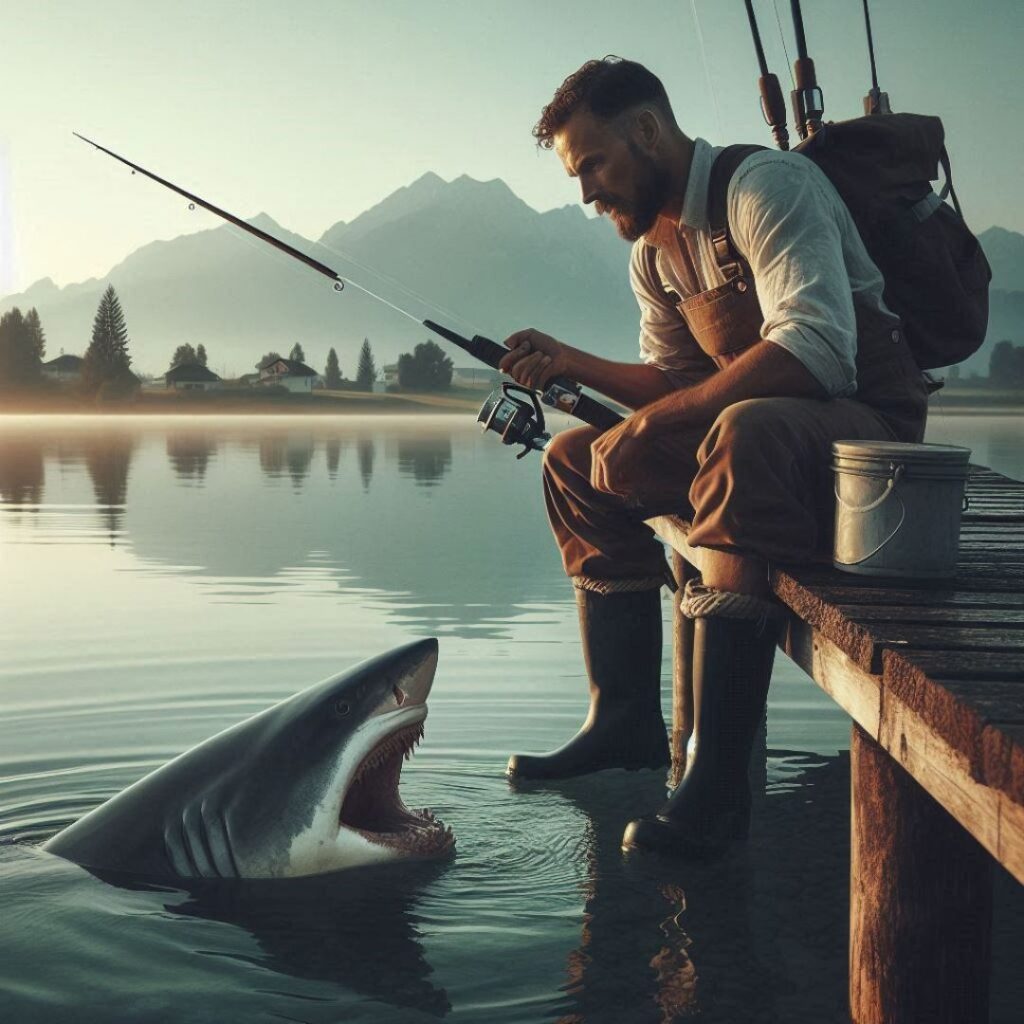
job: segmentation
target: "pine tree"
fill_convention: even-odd
[[[336,389],[340,386],[341,380],[341,372],[337,354],[335,348],[332,347],[329,351],[325,368],[325,384],[327,389]]]
[[[301,343],[296,342],[293,346],[290,352],[289,359],[300,362],[305,362],[305,355]]]
[[[85,354],[82,375],[85,386],[96,391],[105,384],[128,377],[131,358],[128,352],[128,337],[125,318],[117,295],[112,285],[106,289],[100,301],[94,321],[91,342]]]
[[[186,343],[177,346],[172,357],[170,365],[171,368],[179,365],[199,362],[197,350],[190,344]]]
[[[37,359],[41,362],[45,354],[45,336],[37,310],[33,307],[25,316],[25,324],[31,334]]]
[[[41,363],[38,354],[36,340],[27,320],[17,306],[0,316],[0,387],[15,389],[33,385],[39,380],[41,372]]]
[[[205,367],[208,365],[208,356],[204,345],[201,342],[196,349],[196,361],[201,365]]]
[[[377,375],[369,339],[365,338],[360,351],[356,379],[356,384],[360,390],[371,391]]]

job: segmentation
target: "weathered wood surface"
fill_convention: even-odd
[[[927,1021],[933,1024],[982,1024],[988,1021],[988,982],[992,911],[991,861],[980,847],[870,735],[854,725],[851,744],[852,820],[851,840],[850,1015],[855,1023]]]

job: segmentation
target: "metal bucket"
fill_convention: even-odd
[[[970,450],[959,446],[872,441],[836,441],[832,446],[836,507],[833,566],[854,574],[903,578],[946,578],[954,576],[958,550],[961,513],[966,507],[964,493]]]

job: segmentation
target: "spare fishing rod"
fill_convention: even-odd
[[[780,84],[777,76],[769,71],[753,6],[753,0],[745,0],[747,13],[760,70],[760,76],[758,84],[761,97],[761,107],[765,122],[769,125],[777,148],[784,151],[789,149],[789,137],[785,102]]]
[[[817,82],[813,60],[808,55],[800,0],[791,0],[791,8],[797,47],[797,58],[794,64],[794,89],[791,96],[796,130],[802,140],[812,136],[821,129],[824,110],[823,94]]]
[[[871,70],[872,86],[868,93],[864,98],[864,109],[865,115],[890,114],[891,110],[888,94],[879,89],[868,0],[863,0],[863,6]]]
[[[505,383],[487,398],[478,416],[485,429],[498,433],[506,445],[523,444],[521,457],[531,451],[542,451],[550,440],[550,434],[546,431],[540,402],[602,430],[610,429],[622,421],[622,417],[610,407],[583,393],[580,384],[560,376],[551,380],[542,392],[512,383]],[[295,248],[282,240],[75,132],[75,136],[102,152],[187,199],[191,208],[198,205],[298,261],[331,280],[335,291],[340,292],[348,285],[451,342],[478,360],[496,369],[509,350],[491,339],[478,335],[469,339],[429,319],[422,320],[386,299],[353,281],[345,279],[332,268]],[[524,401],[520,394],[529,395],[531,402]]]

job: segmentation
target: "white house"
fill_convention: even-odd
[[[315,382],[319,376],[316,371],[300,361],[278,357],[256,365],[259,373],[257,386],[282,386],[292,393],[311,393]]]

